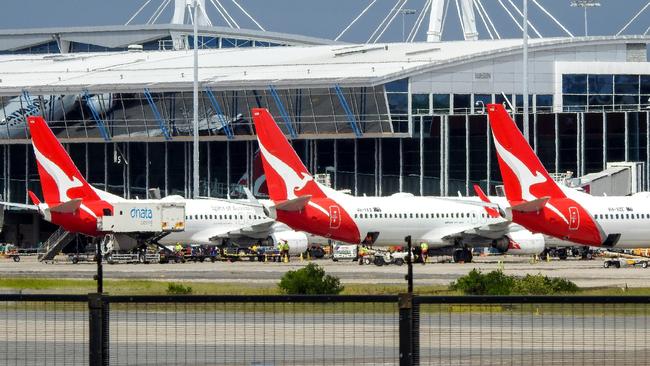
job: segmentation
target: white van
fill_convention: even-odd
[[[336,262],[336,261],[341,260],[353,260],[353,261],[358,259],[358,245],[353,245],[341,244],[335,243],[333,246],[333,251],[332,260]]]

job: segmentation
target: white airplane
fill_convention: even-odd
[[[253,115],[270,198],[273,204],[269,208],[270,216],[286,224],[293,229],[353,244],[369,244],[383,246],[401,245],[409,234],[415,244],[426,242],[430,248],[457,248],[453,259],[460,261],[471,261],[471,247],[481,247],[497,246],[516,254],[518,246],[521,253],[534,248],[539,254],[544,248],[543,236],[511,227],[511,223],[494,211],[496,205],[470,200],[453,199],[434,197],[416,197],[411,194],[400,193],[387,197],[355,197],[316,183],[266,109],[253,109]]]
[[[76,106],[76,95],[57,95],[31,96],[24,92],[21,96],[15,97],[9,100],[5,105],[0,108],[0,139],[25,138],[27,129],[26,122],[28,117],[41,115],[46,117],[51,121],[57,121],[63,118],[65,114],[73,110]]]
[[[38,210],[46,220],[63,227],[67,231],[97,237],[108,234],[97,230],[98,218],[112,214],[114,203],[127,200],[91,186],[83,177],[66,151],[56,138],[42,117],[29,117],[28,123],[37,164],[44,201],[40,201],[32,191],[28,192],[34,206],[26,205],[3,203],[5,205]],[[306,234],[293,231],[285,225],[276,222],[265,215],[263,207],[240,200],[198,199],[184,199],[179,196],[169,196],[161,200],[171,202],[184,202],[186,215],[185,230],[181,232],[173,232],[159,241],[160,244],[174,244],[178,242],[189,244],[223,245],[230,240],[242,245],[247,245],[260,241],[268,241],[273,245],[282,240],[288,241],[291,253],[305,252],[308,244]],[[122,235],[123,243],[134,243],[126,239]],[[144,203],[146,200],[130,200]]]
[[[640,193],[630,196],[622,196],[597,197],[557,184],[550,176],[502,105],[490,104],[487,108],[507,200],[510,207],[507,211],[512,220],[533,232],[539,233],[585,245],[609,248],[648,248],[650,244],[650,193]]]

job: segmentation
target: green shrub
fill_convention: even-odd
[[[572,282],[565,279],[547,277],[540,274],[535,275],[527,275],[519,280],[518,278],[512,293],[534,295],[549,295],[559,293],[574,293],[578,291],[578,287]]]
[[[191,294],[193,290],[191,286],[185,286],[181,284],[172,283],[168,283],[167,294],[174,295],[184,295]]]
[[[469,274],[461,277],[449,286],[450,290],[459,291],[469,295],[550,295],[560,293],[575,293],[580,289],[572,282],[565,279],[551,278],[540,274],[534,275],[527,275],[522,278],[506,275],[500,270],[493,271],[485,274],[474,268]]]
[[[484,274],[479,270],[473,269],[469,274],[461,277],[450,285],[450,290],[461,291],[465,294],[470,295],[510,295],[511,293],[514,282],[514,278],[506,275],[500,270],[494,271]]]
[[[278,285],[281,291],[287,294],[339,294],[344,288],[337,277],[326,275],[324,269],[313,263],[311,263],[303,268],[285,273]]]

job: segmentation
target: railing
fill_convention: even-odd
[[[50,365],[223,364],[328,364],[474,365],[589,364],[644,364],[649,356],[650,297],[446,297],[402,295],[398,296],[112,296],[92,294],[87,296],[71,295],[0,295],[0,365],[46,364]]]

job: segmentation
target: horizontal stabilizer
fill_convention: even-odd
[[[66,202],[53,206],[49,208],[49,211],[59,213],[72,213],[78,210],[81,205],[83,199],[77,198]]]
[[[6,207],[10,207],[16,209],[34,211],[38,211],[38,206],[34,205],[16,203],[8,202],[0,202],[0,206]]]
[[[299,197],[281,202],[272,207],[277,210],[286,211],[299,211],[303,209],[308,203],[312,196],[310,195],[305,195]]]
[[[524,202],[511,206],[512,211],[527,213],[528,212],[539,212],[544,208],[550,197],[543,197],[538,199]]]

